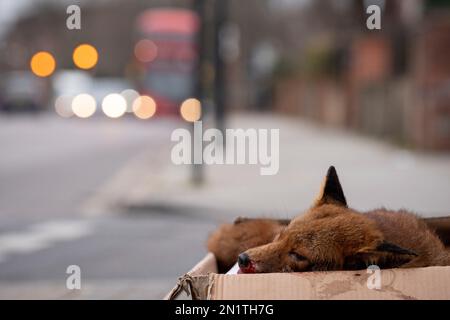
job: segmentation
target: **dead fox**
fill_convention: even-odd
[[[288,272],[362,269],[374,263],[381,268],[403,267],[401,268],[450,265],[450,253],[435,233],[429,228],[427,224],[415,215],[406,211],[393,211],[382,209],[361,213],[349,208],[336,172],[335,167],[330,167],[328,171],[319,195],[311,208],[291,221],[287,220],[253,219],[238,218],[233,224],[223,225],[208,238],[208,248],[217,258],[220,272],[229,269],[237,260],[242,273]]]

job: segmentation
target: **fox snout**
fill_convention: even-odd
[[[279,242],[275,242],[268,244],[254,248],[252,248],[239,254],[238,258],[237,260],[240,272],[238,273],[256,273],[277,272],[281,272],[283,268],[287,268],[289,262],[284,259],[284,248],[281,246],[285,243]]]
[[[256,272],[254,263],[250,258],[248,254],[244,252],[245,253],[241,253],[238,257],[238,264],[240,272],[238,273],[254,273]]]
[[[241,253],[238,257],[238,264],[240,268],[247,268],[251,263],[250,257],[245,253]]]

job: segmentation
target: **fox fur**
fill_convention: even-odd
[[[224,224],[215,232],[209,237],[207,245],[209,251],[214,253],[217,259],[219,272],[227,272],[236,262],[239,254],[251,248],[258,247],[273,241],[273,240],[280,232],[284,225],[275,220],[267,219],[245,219],[237,218],[233,224]]]
[[[349,208],[336,172],[334,168],[330,166],[318,197],[310,209],[291,220],[251,219],[239,218],[232,224],[223,225],[209,237],[207,245],[210,252],[214,253],[217,259],[220,272],[226,271],[238,261],[242,273],[319,271],[326,270],[350,270],[361,269],[374,263],[381,268],[390,268],[399,267],[403,268],[450,265],[450,252],[431,228],[417,216],[404,210],[394,211],[383,208],[364,213]]]

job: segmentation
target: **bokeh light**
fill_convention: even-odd
[[[138,41],[135,46],[134,51],[136,57],[140,62],[147,63],[152,61],[156,58],[157,54],[157,48],[156,44],[152,41],[147,39],[143,39],[143,40]]]
[[[180,113],[183,119],[189,122],[193,122],[199,120],[201,116],[201,105],[200,101],[194,98],[189,98],[183,102],[180,108]]]
[[[111,118],[118,118],[120,117],[126,112],[127,108],[127,103],[125,99],[122,95],[115,93],[113,93],[108,95],[103,99],[102,104],[102,109],[105,114],[106,115]]]
[[[133,111],[136,117],[140,119],[148,119],[152,117],[155,114],[156,110],[156,104],[154,100],[149,96],[140,96],[134,101],[133,106]]]
[[[36,76],[43,77],[47,77],[51,75],[54,71],[56,67],[56,62],[54,58],[50,53],[43,51],[37,53],[31,58],[30,65],[32,71]]]
[[[69,118],[73,116],[72,103],[72,97],[67,95],[62,95],[58,97],[57,97],[54,104],[55,110],[58,115],[64,118]]]
[[[91,116],[95,113],[96,109],[96,103],[95,98],[88,94],[83,93],[76,96],[75,97],[72,101],[72,110],[75,115],[81,118],[87,118]]]
[[[96,48],[91,45],[87,44],[81,44],[74,50],[73,55],[73,60],[75,65],[79,68],[87,70],[92,68],[97,64],[98,60],[98,53]]]
[[[133,106],[134,102],[138,97],[139,99],[139,93],[135,90],[131,89],[127,89],[121,92],[122,97],[123,96],[127,103],[127,112],[133,112]]]

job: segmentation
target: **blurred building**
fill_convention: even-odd
[[[147,8],[162,6],[175,6],[184,7],[192,5],[190,0],[157,0],[149,2],[137,0],[80,1],[82,26],[81,30],[68,30],[66,26],[66,8],[71,3],[48,0],[32,6],[34,10],[29,10],[27,14],[19,18],[4,37],[0,53],[0,71],[17,70],[27,70],[29,65],[29,59],[36,52],[42,50],[51,51],[57,59],[58,67],[64,69],[73,68],[72,55],[73,50],[79,43],[90,43],[98,49],[100,57],[98,66],[94,69],[97,76],[123,76],[127,66],[133,55],[133,50],[136,39],[135,25],[137,16]]]
[[[450,44],[450,5],[448,1],[382,1],[382,29],[371,31],[366,28],[365,6],[376,1],[351,1],[343,9],[327,5],[328,10],[335,11],[328,20],[323,13],[312,5],[309,12],[319,20],[328,22],[328,26],[314,30],[306,40],[309,44],[305,50],[299,52],[297,72],[292,72],[292,59],[286,73],[281,73],[275,85],[275,109],[310,118],[324,124],[348,128],[417,148],[448,150],[450,146],[450,72],[449,68]],[[343,16],[351,18],[339,21]]]
[[[65,70],[76,69],[72,58],[73,50],[82,43],[88,43],[92,45],[98,50],[99,56],[98,65],[87,72],[94,77],[124,78],[130,75],[130,67],[134,60],[134,47],[139,35],[137,31],[136,22],[138,15],[148,8],[166,6],[187,7],[192,6],[192,1],[186,0],[156,0],[151,2],[136,0],[103,0],[95,1],[83,0],[75,1],[42,0],[38,2],[30,1],[27,10],[23,10],[15,19],[11,19],[9,28],[1,34],[0,44],[0,73],[7,74],[13,74],[17,71],[29,73],[31,56],[40,51],[50,51],[56,60],[57,70]],[[72,4],[78,4],[81,8],[81,30],[69,30],[66,26],[66,20],[69,16],[66,12],[67,7]],[[48,106],[52,97],[52,78],[35,78],[44,92],[43,97],[39,103],[44,109]],[[0,105],[3,97],[8,96],[3,90],[0,82]]]
[[[324,125],[346,128],[413,147],[450,150],[450,0],[304,0],[300,1],[280,0],[225,0],[218,6],[220,0],[206,1],[203,36],[205,40],[199,70],[205,82],[203,98],[214,100],[220,93],[224,98],[224,103],[228,109],[273,110],[308,118]],[[43,0],[25,15],[19,18],[5,35],[0,48],[0,71],[27,70],[31,55],[40,50],[53,51],[60,69],[73,68],[72,50],[79,43],[88,42],[97,47],[100,55],[99,64],[90,73],[95,76],[122,77],[129,75],[136,35],[136,17],[144,10],[154,7],[186,7],[193,8],[201,2],[196,0],[166,0],[144,1],[136,0],[82,1],[82,31],[68,30],[65,26],[67,2]],[[366,25],[366,6],[376,3],[382,7],[381,30],[367,30]],[[219,26],[215,20],[219,17],[223,20]],[[214,64],[220,54],[222,61]]]

